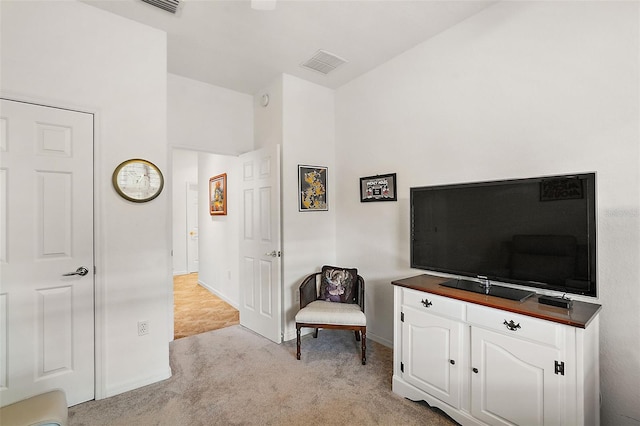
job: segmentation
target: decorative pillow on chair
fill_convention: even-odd
[[[325,265],[322,269],[322,275],[320,287],[320,299],[326,301],[346,303],[353,303],[356,282],[358,273],[356,268],[343,268]]]

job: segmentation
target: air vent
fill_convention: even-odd
[[[181,0],[141,0],[144,2],[162,9],[175,14],[177,10]]]
[[[314,55],[314,56],[302,64],[301,65],[302,67],[316,71],[326,75],[330,72],[334,70],[339,66],[347,62],[347,61],[331,53],[322,50],[318,50]]]

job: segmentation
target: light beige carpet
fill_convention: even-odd
[[[174,276],[174,338],[177,339],[234,325],[239,323],[239,312],[229,304],[198,284],[198,273]]]
[[[302,360],[296,360],[295,340],[278,345],[240,326],[236,325],[218,330],[176,340],[170,344],[170,360],[173,374],[170,379],[110,398],[76,405],[69,410],[69,426],[132,425],[169,425],[173,426],[228,425],[454,425],[454,421],[423,403],[413,402],[393,394],[391,390],[392,364],[392,349],[368,340],[367,365],[361,366],[359,348],[352,331],[320,330],[317,340],[308,334],[302,338]]]

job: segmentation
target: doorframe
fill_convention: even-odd
[[[72,103],[68,101],[52,98],[46,98],[3,90],[0,90],[0,98],[12,101],[88,114],[93,116],[93,237],[93,260],[95,268],[93,277],[94,287],[94,300],[93,304],[94,316],[94,400],[102,399],[107,397],[104,377],[106,378],[104,356],[106,346],[105,341],[105,321],[106,311],[104,307],[105,298],[104,291],[104,278],[102,268],[98,265],[105,265],[103,247],[98,240],[99,231],[104,225],[100,209],[102,194],[100,190],[102,183],[99,177],[102,176],[99,159],[102,158],[99,151],[100,143],[100,109],[96,107]]]

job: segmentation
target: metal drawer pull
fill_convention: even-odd
[[[512,320],[511,319],[508,323],[505,319],[503,323],[510,331],[518,331],[516,330],[521,328],[521,327],[519,323],[517,324]]]
[[[477,368],[473,368],[472,371],[477,374],[479,371]]]
[[[455,360],[452,359],[449,361],[451,365],[455,365]]]
[[[420,303],[422,303],[424,307],[429,308],[431,305],[432,307],[432,301],[431,303],[428,299],[424,299],[420,301],[422,302]]]

